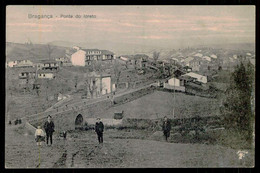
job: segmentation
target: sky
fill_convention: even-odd
[[[7,6],[6,13],[6,41],[20,43],[24,43],[30,40],[34,43],[46,43],[56,41],[83,42],[89,41],[94,42],[111,42],[158,46],[163,47],[168,47],[174,45],[186,45],[184,46],[230,43],[255,43],[255,6]],[[54,18],[29,18],[28,15],[52,15]],[[63,15],[73,15],[73,18],[65,18],[60,16]],[[83,15],[94,15],[94,18],[84,18]],[[81,18],[75,18],[75,15],[81,15]]]

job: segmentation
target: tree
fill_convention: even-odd
[[[117,89],[117,85],[118,85],[121,74],[121,65],[117,62],[115,61],[113,65],[112,70],[113,70],[116,81],[115,84]]]
[[[105,71],[104,70],[102,66],[102,62],[99,60],[94,60],[92,63],[93,67],[93,71],[101,72]]]
[[[54,49],[54,47],[49,44],[47,44],[46,49],[48,54],[48,58],[51,59],[51,55]]]
[[[160,54],[160,52],[155,52],[157,51],[153,52],[153,57],[155,64],[159,58]]]
[[[223,109],[221,110],[224,115],[224,122],[226,127],[239,130],[242,134],[244,133],[248,141],[252,139],[252,135],[254,115],[251,108],[251,102],[253,95],[252,95],[254,84],[254,68],[250,62],[246,62],[245,60],[241,60],[240,64],[236,65],[234,72],[231,74],[230,85],[226,93],[226,97],[223,103]]]
[[[85,84],[84,82],[85,86],[85,94],[89,95],[88,94],[89,92],[92,99],[93,97],[93,96],[97,88],[96,84],[97,80],[95,77],[92,77],[87,74],[86,73],[85,80]]]

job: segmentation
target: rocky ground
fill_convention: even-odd
[[[142,168],[153,167],[249,167],[253,165],[254,152],[249,151],[242,160],[238,160],[237,150],[217,145],[195,144],[188,144],[165,142],[161,132],[151,132],[144,130],[140,130],[126,129],[122,130],[110,129],[104,132],[104,141],[103,145],[98,144],[96,135],[94,131],[77,131],[69,132],[66,141],[54,134],[54,142],[52,146],[46,146],[46,143],[40,148],[36,146],[32,132],[27,131],[22,125],[18,126],[10,126],[6,125],[5,152],[5,167],[8,168],[112,168],[125,168],[138,167]]]

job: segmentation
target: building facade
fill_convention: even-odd
[[[88,66],[92,65],[93,61],[112,61],[115,57],[114,53],[110,51],[106,50],[92,49],[80,49],[71,55],[71,59],[72,65],[77,66]]]
[[[198,81],[205,84],[206,82],[207,84],[207,76],[205,76],[195,73],[191,72],[183,75],[184,76],[188,76],[194,78]]]
[[[54,79],[55,77],[55,75],[53,71],[49,70],[40,70],[38,71],[37,72],[37,77],[40,79]]]

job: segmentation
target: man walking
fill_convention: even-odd
[[[171,125],[167,117],[165,115],[162,128],[166,141],[168,140],[166,139],[168,139],[170,135]]]
[[[103,133],[104,127],[103,123],[102,123],[100,118],[97,118],[97,121],[95,127],[95,132],[97,133],[98,137],[98,139],[99,143],[103,143]]]
[[[49,137],[50,139],[50,143],[52,146],[52,135],[54,131],[54,126],[55,128],[53,121],[51,121],[51,117],[52,116],[48,115],[48,120],[45,122],[44,127],[46,134],[47,142],[46,140],[48,146]]]

